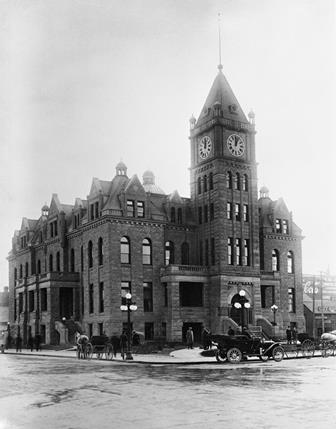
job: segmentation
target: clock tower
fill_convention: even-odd
[[[230,314],[235,298],[242,289],[251,308],[247,315],[250,323],[254,323],[253,309],[260,306],[259,222],[258,214],[257,167],[255,159],[255,137],[254,114],[250,113],[247,119],[222,71],[221,65],[198,119],[190,118],[191,170],[191,197],[197,229],[197,252],[199,265],[209,266],[211,294],[210,302],[213,302],[212,330],[223,332],[225,318],[235,319],[234,314]]]

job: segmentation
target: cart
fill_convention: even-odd
[[[97,359],[101,359],[112,360],[113,356],[113,348],[110,340],[107,336],[103,335],[99,336],[93,336],[90,338],[90,342],[86,345],[87,351],[87,359],[91,359],[95,354]]]
[[[282,346],[284,350],[285,356],[287,358],[293,358],[304,357],[308,358],[313,357],[317,348],[317,346],[314,340],[315,339],[308,338],[310,339],[306,339],[301,343],[300,341],[296,341],[288,344],[283,344]]]

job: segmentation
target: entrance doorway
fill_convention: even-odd
[[[74,289],[70,288],[61,287],[60,290],[60,298],[59,312],[60,318],[66,317],[64,318],[69,319],[73,316],[73,290]]]
[[[252,317],[252,311],[250,308],[246,308],[243,306],[240,308],[236,308],[234,304],[237,303],[244,304],[249,302],[249,301],[246,297],[242,297],[238,294],[235,294],[232,298],[231,303],[230,314],[230,318],[236,322],[239,326],[241,326],[243,320],[245,326],[251,323]]]
[[[202,334],[203,324],[198,322],[185,322],[184,324],[183,322],[182,333],[182,341],[185,342],[186,342],[186,333],[189,327],[191,327],[193,331],[194,335],[194,343],[201,343]]]

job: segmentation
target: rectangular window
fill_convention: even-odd
[[[34,303],[35,305],[34,299],[35,295],[34,291],[29,291],[29,296],[28,294],[29,302],[29,310],[30,312],[34,311],[35,306]]]
[[[47,290],[46,288],[42,288],[41,290],[40,288],[40,293],[41,311],[47,311]]]
[[[126,295],[127,293],[131,293],[131,282],[126,281],[122,281],[121,284],[121,303],[122,305],[126,305]]]
[[[236,261],[236,265],[241,265],[241,240],[240,238],[236,238],[235,241],[235,247],[236,253],[235,251]]]
[[[199,207],[198,210],[198,218],[199,224],[202,224],[202,207]]]
[[[51,222],[49,226],[50,228],[50,237],[52,238],[54,236],[53,227],[53,223]]]
[[[204,208],[204,222],[207,223],[208,221],[208,205],[205,205]]]
[[[180,305],[183,307],[203,307],[203,283],[193,282],[180,282],[179,286],[180,298]]]
[[[236,221],[240,221],[241,219],[240,204],[236,203],[235,206],[235,219]]]
[[[211,238],[211,265],[215,265],[215,239],[213,238]]]
[[[261,285],[261,307],[264,308],[270,308],[274,303],[274,288],[273,286],[265,285]]]
[[[289,233],[288,230],[288,220],[283,220],[282,222],[283,234],[287,234]]]
[[[94,286],[95,285],[91,284],[89,286],[89,313],[93,313],[94,311]]]
[[[164,307],[167,307],[168,305],[168,288],[167,283],[163,283],[163,293]]]
[[[137,201],[137,216],[142,218],[143,216],[144,218],[144,202],[142,201]]]
[[[161,336],[164,338],[166,338],[167,334],[167,324],[166,322],[162,322],[161,329]]]
[[[132,200],[127,200],[127,216],[134,217],[135,215],[135,210],[134,201]]]
[[[23,293],[19,293],[19,314],[23,312]]]
[[[104,312],[104,282],[100,282],[99,287],[99,311],[100,313]]]
[[[291,312],[295,313],[296,312],[295,297],[295,289],[293,288],[288,288],[288,311]]]
[[[88,333],[90,339],[93,335],[93,325],[94,324],[90,323],[88,325]]]
[[[99,203],[97,202],[96,201],[94,205],[95,207],[95,218],[98,218],[99,216]]]
[[[211,203],[210,206],[210,221],[214,220],[214,203]]]
[[[278,233],[281,233],[281,219],[276,219],[276,223],[275,227],[276,231],[274,232]]]
[[[144,312],[152,312],[153,310],[153,292],[152,283],[150,282],[143,282],[143,304]]]
[[[249,241],[248,239],[244,239],[243,242],[244,247],[243,250],[243,261],[242,261],[244,266],[249,266],[250,264],[250,256]]]
[[[199,256],[200,264],[202,267],[203,263],[203,243],[201,240],[199,243]]]
[[[57,221],[58,220],[54,221],[54,235],[57,236],[58,234],[58,228]]]
[[[232,204],[231,202],[227,202],[227,218],[228,220],[232,220]]]
[[[228,263],[229,265],[233,265],[233,238],[229,236],[227,244],[228,246],[227,250],[228,252]]]
[[[90,220],[94,220],[94,204],[90,204]]]
[[[249,214],[248,205],[244,204],[243,207],[243,218],[244,222],[248,222],[249,220]]]
[[[104,335],[104,326],[103,322],[99,323],[98,324],[99,334],[100,336]]]
[[[145,322],[145,340],[153,340],[154,338],[154,323],[152,322]]]
[[[209,264],[209,241],[207,238],[205,241],[205,265],[208,266]]]

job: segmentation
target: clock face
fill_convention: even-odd
[[[227,141],[227,145],[228,149],[232,155],[239,157],[243,155],[245,151],[245,144],[244,140],[240,136],[236,134],[233,134],[228,137]]]
[[[203,136],[199,142],[199,154],[200,158],[205,159],[208,157],[211,151],[212,146],[212,142],[209,136]]]

